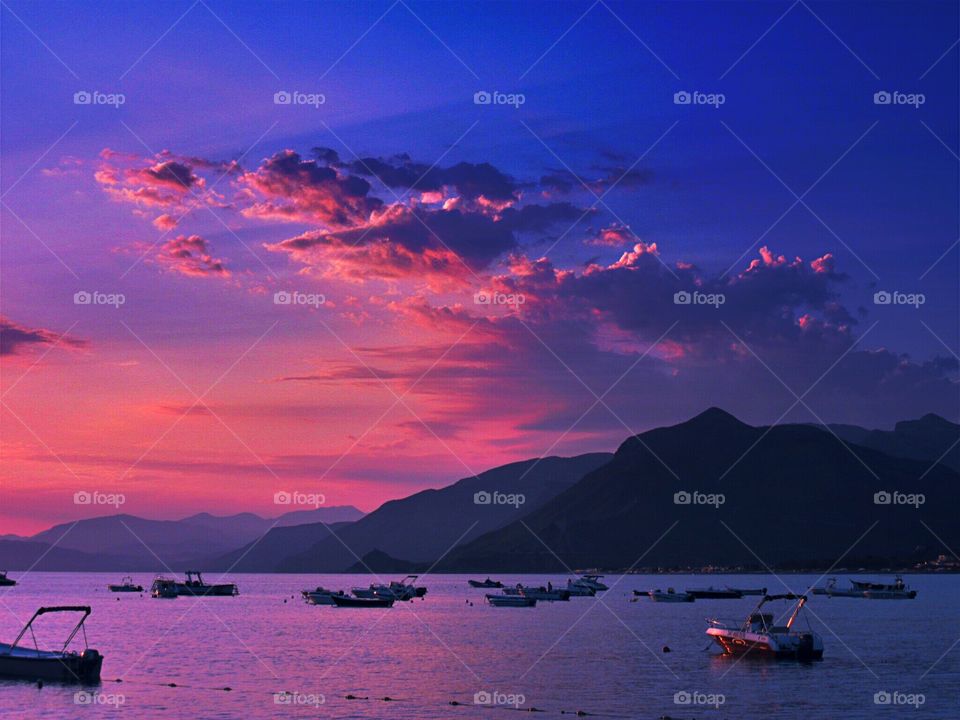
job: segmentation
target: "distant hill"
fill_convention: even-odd
[[[431,562],[458,545],[507,524],[535,509],[572,485],[583,476],[610,461],[613,456],[608,453],[593,453],[569,458],[552,457],[522,461],[498,467],[437,490],[426,490],[400,500],[389,501],[373,512],[337,533],[338,537],[329,537],[284,559],[274,569],[286,572],[338,572],[347,570],[370,551],[379,550],[405,562]],[[518,506],[496,503],[498,499],[510,501],[510,495],[523,497],[523,503]],[[489,493],[490,504],[478,504],[475,500],[476,493]]]
[[[132,571],[141,569],[129,564],[129,560],[121,556],[102,554],[97,555],[56,547],[51,548],[48,544],[20,539],[16,540],[0,539],[0,568],[11,571],[104,571],[111,570]],[[17,579],[15,572],[10,577]]]
[[[786,564],[800,562],[829,564],[841,557],[876,520],[880,523],[854,547],[854,556],[907,558],[916,555],[934,556],[945,549],[919,521],[927,522],[949,546],[960,546],[960,526],[955,519],[960,476],[946,466],[891,456],[856,444],[849,449],[823,428],[804,425],[750,427],[720,409],[711,409],[682,424],[653,430],[623,442],[614,459],[525,517],[455,549],[439,566],[446,571],[522,571],[590,567],[616,568],[716,564]],[[926,502],[918,508],[874,503],[875,492],[925,493]],[[675,493],[724,494],[723,505],[676,504]]]
[[[345,522],[336,522],[328,523],[319,522],[288,526],[276,526],[262,536],[238,549],[202,562],[199,566],[201,570],[243,572],[270,572],[293,551],[309,547],[342,530],[351,523]]]
[[[830,428],[846,441],[874,449],[893,456],[927,461],[929,463],[938,461],[956,471],[960,471],[960,426],[935,414],[928,414],[919,419],[898,422],[893,431],[869,430],[858,426],[831,424]]]

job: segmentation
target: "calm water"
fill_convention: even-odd
[[[630,600],[633,589],[735,585],[785,591],[776,579],[763,576],[625,577],[599,601],[577,597],[566,603],[541,603],[534,609],[494,609],[482,603],[483,591],[467,588],[465,576],[430,576],[427,599],[379,610],[306,606],[298,591],[319,584],[337,589],[369,584],[367,576],[236,575],[240,597],[156,600],[146,595],[113,595],[104,588],[122,573],[31,573],[19,587],[0,589],[0,639],[10,642],[38,605],[91,604],[88,641],[105,655],[102,684],[90,689],[94,701],[77,705],[76,687],[0,681],[0,718],[116,717],[118,701],[126,717],[186,716],[209,718],[323,717],[362,718],[475,718],[514,712],[512,705],[476,706],[475,693],[502,693],[497,699],[544,710],[543,718],[581,710],[600,717],[655,718],[777,718],[960,717],[960,645],[952,647],[960,635],[960,576],[913,576],[906,581],[920,593],[915,601],[889,602],[813,597],[808,618],[825,642],[825,660],[812,664],[723,659],[707,651],[704,617],[743,618],[756,599],[669,604]],[[921,706],[877,706],[873,694],[882,692],[924,695]],[[41,618],[40,646],[63,635],[61,625]],[[678,691],[723,703],[716,707],[674,703]],[[791,590],[802,591],[815,576],[783,576]],[[558,576],[501,576],[504,582],[560,580]],[[298,693],[290,703],[278,703],[275,692]],[[133,578],[148,588],[152,578],[142,574]]]

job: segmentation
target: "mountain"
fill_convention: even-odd
[[[580,481],[522,519],[456,548],[438,566],[445,571],[525,571],[593,567],[614,568],[671,566],[828,564],[856,557],[905,558],[937,555],[944,548],[922,522],[935,530],[949,547],[960,545],[960,525],[956,521],[955,503],[960,489],[960,475],[943,465],[891,456],[861,445],[846,446],[823,428],[805,425],[752,427],[714,407],[683,424],[649,431],[624,441],[611,462],[586,475]],[[924,493],[923,505],[875,504],[875,493]],[[689,504],[676,503],[694,497]]]
[[[243,572],[270,572],[294,550],[307,548],[330,537],[332,533],[337,533],[351,523],[347,522],[335,522],[329,523],[318,522],[289,526],[276,526],[262,536],[238,549],[202,562],[198,566],[201,570]]]
[[[4,570],[60,571],[133,570],[133,566],[128,568],[126,559],[119,556],[109,555],[97,555],[56,547],[43,543],[20,539],[14,540],[0,539],[0,567]],[[18,579],[15,573],[12,579]]]
[[[61,550],[71,550],[97,557],[106,556],[120,560],[120,564],[114,564],[108,569],[149,570],[162,570],[168,567],[178,571],[192,565],[205,566],[207,559],[227,553],[251,542],[265,533],[272,527],[307,521],[343,522],[364,516],[353,506],[339,506],[305,511],[293,511],[273,520],[248,513],[223,517],[202,513],[179,520],[151,520],[127,514],[104,516],[60,524],[26,539],[33,543]],[[103,564],[97,559],[95,566],[102,569]]]
[[[931,463],[938,461],[956,471],[960,471],[960,426],[935,414],[928,414],[919,419],[898,422],[893,431],[872,430],[850,425],[828,425],[832,430],[844,440],[880,451],[892,456],[922,460]]]
[[[551,457],[522,461],[494,468],[474,477],[462,479],[448,487],[423,491],[403,499],[387,502],[375,511],[339,531],[336,537],[328,537],[299,552],[294,552],[271,569],[286,572],[339,572],[348,569],[369,552],[380,550],[403,562],[430,563],[459,544],[501,527],[537,508],[575,483],[586,474],[607,463],[613,456],[608,453],[594,453],[567,458]],[[237,569],[249,567],[242,563]]]

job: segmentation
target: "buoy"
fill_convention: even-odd
[[[178,686],[176,685],[178,684],[170,682],[172,683],[168,683],[168,687],[174,688]]]
[[[383,701],[388,702],[393,701],[392,697],[386,696],[380,699]]]
[[[232,688],[228,686],[223,688],[224,691],[228,692],[232,691]]]
[[[43,681],[38,679],[37,684],[38,689],[42,689],[43,687]]]
[[[668,646],[664,645],[662,648],[662,652],[664,653],[668,653],[672,652],[671,648]]]
[[[449,701],[449,703],[448,704],[452,706],[457,706],[461,705],[461,703],[457,701],[453,700],[454,701]]]

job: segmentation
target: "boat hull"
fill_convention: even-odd
[[[498,581],[492,582],[482,581],[468,580],[468,583],[471,587],[481,589],[499,589],[503,587],[503,583]]]
[[[88,649],[81,654],[73,653],[53,653],[29,651],[18,647],[9,652],[10,645],[0,644],[0,677],[35,680],[39,679],[63,682],[95,683],[99,681],[103,658],[98,651]]]
[[[896,591],[874,590],[870,590],[863,593],[864,598],[874,600],[903,600],[914,599],[918,593],[912,590],[908,591]]]
[[[391,608],[395,601],[393,598],[364,598],[334,595],[330,597],[336,607],[363,608]]]
[[[529,597],[513,595],[491,595],[489,594],[485,596],[490,605],[496,607],[536,607],[537,600]]]
[[[143,592],[143,586],[128,586],[108,585],[108,589],[112,592],[118,593],[123,592],[131,592],[136,593]]]
[[[239,594],[236,585],[232,584],[206,585],[200,585],[200,586],[177,583],[176,588],[177,595],[188,596],[235,596]]]
[[[688,593],[659,593],[650,591],[648,595],[654,602],[675,603],[690,602],[694,602],[696,598]]]
[[[692,590],[686,590],[687,594],[691,595],[697,599],[739,599],[743,597],[742,593],[738,591],[732,590],[700,589],[694,589]]]
[[[781,638],[740,631],[730,631],[711,628],[706,631],[723,650],[725,654],[734,656],[753,655],[759,658],[803,660],[822,660],[823,650],[822,643],[811,635]]]

